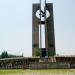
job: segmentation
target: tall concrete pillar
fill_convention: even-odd
[[[40,4],[33,4],[33,6],[32,10],[33,8],[32,13],[32,55],[35,56],[35,52],[37,49],[38,47],[39,49],[39,23],[40,21],[36,16],[37,9],[38,11],[40,8]]]
[[[46,20],[46,27],[47,27],[45,31],[46,31],[45,36],[47,33],[46,39],[47,37],[46,41],[47,41],[46,45],[48,45],[46,47],[48,50],[48,56],[54,56],[55,54],[55,40],[54,27],[54,21],[53,16],[54,18],[53,13],[53,4],[51,3],[47,3],[46,6],[46,10],[48,10],[50,14],[50,15]],[[47,47],[48,47],[49,48],[47,48]]]

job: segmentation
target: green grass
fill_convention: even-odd
[[[75,74],[75,69],[52,69],[44,70],[46,69],[42,70],[24,70],[20,69],[16,70],[13,69],[9,70],[0,70],[0,75],[4,74],[2,75],[7,74],[16,74],[29,73],[29,74],[32,73],[43,73],[56,74]]]
[[[17,73],[15,74],[19,73],[22,73],[23,71],[24,70],[19,70],[11,69],[9,70],[0,70],[0,74],[10,74]]]

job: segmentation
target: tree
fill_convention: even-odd
[[[0,56],[0,60],[2,58],[12,58],[19,57],[23,57],[23,55],[21,56],[17,56],[12,54],[8,54],[8,52],[7,51],[3,51]]]
[[[5,52],[2,52],[1,57],[2,58],[8,58],[8,54],[7,51],[3,51]]]
[[[34,52],[35,57],[36,56],[40,56],[40,49],[38,48],[36,48]]]

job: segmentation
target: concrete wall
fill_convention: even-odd
[[[31,68],[29,69],[35,68],[39,68],[37,69],[42,68],[75,68],[75,57],[50,57],[46,59],[47,58],[40,59],[42,58],[27,58],[23,57],[25,58],[14,58],[4,59],[0,59],[0,69],[24,69],[22,68],[27,69]]]
[[[70,68],[70,64],[64,63],[32,63],[30,64],[29,65],[29,69],[69,69]]]

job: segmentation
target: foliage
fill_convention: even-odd
[[[7,51],[3,51],[5,52],[2,52],[1,57],[2,58],[8,58],[9,57]]]
[[[40,49],[37,47],[34,52],[34,56],[40,56]]]
[[[10,54],[9,55],[7,51],[3,51],[0,56],[0,58],[8,58],[19,57],[23,57],[23,54],[22,56],[18,56]]]

